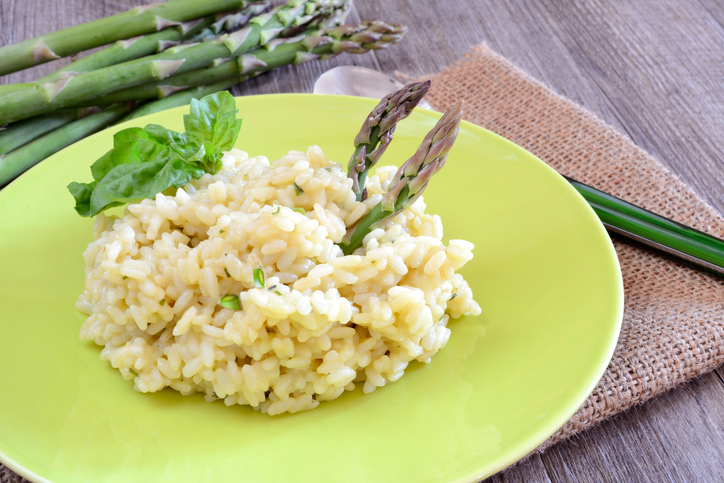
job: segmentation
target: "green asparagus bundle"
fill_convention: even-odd
[[[285,30],[307,24],[318,19],[320,15],[330,14],[348,0],[294,0],[268,14],[253,17],[248,28],[220,37],[216,40],[189,46],[182,45],[168,49],[162,53],[84,73],[13,92],[0,96],[0,124],[35,116],[66,107],[78,105],[86,101],[126,87],[139,85],[150,81],[163,79],[175,73],[181,73],[211,65],[215,60],[240,55],[264,44],[275,38]]]
[[[101,68],[113,64],[135,59],[157,51],[162,51],[166,48],[181,41],[196,42],[214,38],[224,32],[230,32],[246,26],[251,18],[260,14],[269,9],[269,2],[261,1],[250,4],[240,11],[224,12],[168,28],[159,32],[132,39],[119,41],[107,48],[78,60],[38,80],[35,84],[40,84]],[[57,128],[67,124],[93,112],[88,109],[73,108],[57,111],[14,123],[4,129],[0,129],[0,156]],[[33,87],[34,83],[0,85],[0,95],[25,88]],[[113,102],[99,104],[89,103],[88,107],[112,105]]]
[[[160,16],[160,7],[147,7],[24,42],[40,50],[59,45],[69,46],[70,37],[92,28],[116,25],[116,39],[141,32],[127,27],[131,13],[135,22],[145,23],[152,11],[156,24],[148,35],[119,41],[107,48],[83,58],[33,83],[0,85],[0,187],[26,169],[58,150],[110,124],[191,102],[283,65],[297,64],[314,59],[326,59],[342,52],[359,53],[382,48],[400,39],[406,28],[374,21],[354,26],[341,26],[350,8],[351,0],[292,0],[265,15],[260,11],[267,8],[267,0],[225,2],[215,1],[210,13],[232,6],[244,6],[243,10],[208,14],[202,18],[188,19],[197,16],[199,10],[188,16]],[[11,59],[24,48],[21,44],[0,48]],[[199,0],[170,0],[161,6],[169,7]],[[97,45],[75,39],[74,45],[82,49]],[[132,111],[139,101],[161,98]],[[241,28],[246,22],[249,26],[233,33],[227,32]],[[53,55],[67,51],[57,48]],[[110,106],[101,111],[96,106]],[[368,147],[378,141],[370,140]],[[391,132],[383,137],[391,139]]]
[[[78,108],[57,111],[38,118],[34,118],[12,124],[5,129],[0,131],[0,155],[5,154],[45,134],[71,122],[75,121],[98,110],[94,108]]]
[[[255,2],[248,5],[240,11],[220,13],[178,24],[157,32],[142,36],[117,41],[112,45],[100,51],[79,59],[55,71],[36,81],[36,84],[50,83],[62,78],[67,77],[140,58],[144,56],[160,52],[181,42],[198,42],[211,37],[215,37],[224,32],[229,32],[246,25],[251,17],[261,14],[270,6],[267,2]]]
[[[343,253],[347,255],[352,253],[361,246],[364,238],[370,231],[374,224],[412,205],[420,196],[427,186],[431,177],[442,168],[446,161],[447,155],[457,136],[462,116],[462,102],[458,102],[444,114],[435,126],[426,136],[415,154],[402,165],[390,182],[388,190],[381,201],[370,210],[354,227],[349,230],[341,246]],[[362,132],[367,129],[363,126]]]
[[[233,85],[252,77],[288,64],[297,64],[324,56],[325,58],[344,52],[360,53],[384,48],[400,40],[406,31],[406,27],[377,21],[368,21],[354,26],[348,25],[311,31],[297,37],[273,40],[267,45],[235,58],[227,59],[215,66],[172,76],[162,81],[149,83],[136,87],[122,90],[93,100],[96,105],[106,105],[121,102],[164,98],[179,91],[222,81],[235,80]],[[412,104],[412,100],[401,103],[403,109]]]
[[[47,157],[63,148],[108,126],[129,113],[133,107],[129,105],[115,105],[101,111],[86,116],[74,122],[69,123],[38,138],[9,153],[0,155],[0,188],[20,174]]]
[[[199,100],[207,96],[230,88],[240,82],[236,77],[222,81],[195,88],[190,88],[152,102],[149,102],[136,109],[118,122],[123,122],[141,117],[165,110],[190,104],[192,100]]]
[[[250,78],[284,65],[293,64],[297,65],[316,58],[328,58],[343,52],[358,53],[385,48],[400,39],[406,31],[406,27],[375,21],[368,21],[355,26],[345,26],[319,31],[301,40],[291,39],[281,42],[271,50],[259,49],[251,53],[217,66],[199,71],[169,78],[180,85],[201,86],[184,90],[145,105],[137,109],[123,120],[132,119],[170,108],[186,105],[193,99],[199,99],[205,96],[231,87]],[[117,100],[143,98],[147,95],[151,99],[157,94],[166,91],[162,85],[152,85],[148,91],[143,87],[134,93],[129,90],[124,97],[118,95]],[[222,78],[223,80],[209,84],[205,82]]]
[[[302,38],[278,39],[268,48],[261,48],[205,71],[216,69],[218,75],[222,67],[228,70],[228,77],[224,80],[197,90],[187,90],[168,97],[156,103],[151,103],[134,113],[134,117],[174,107],[188,104],[191,99],[198,99],[212,93],[224,90],[247,78],[258,75],[279,66],[293,63],[298,64],[317,58],[333,56],[343,52],[363,53],[371,50],[384,48],[400,39],[406,31],[405,27],[374,21],[370,21],[357,25],[346,25],[333,28],[320,29]],[[5,183],[45,157],[55,151],[48,152],[47,147],[61,145],[57,136],[42,150],[37,148],[24,150],[22,156],[10,158],[15,160],[12,167],[5,167],[6,159],[0,158],[0,184]],[[65,136],[61,148],[81,138],[76,135],[84,130],[69,131],[77,137]],[[122,114],[111,119],[108,124],[118,121],[122,116],[129,113],[126,109]]]
[[[137,7],[126,12],[65,29],[13,44],[0,47],[0,75],[16,72],[48,61],[72,55],[79,52],[114,42],[161,30],[168,27],[223,11],[240,9],[250,3],[244,0],[170,0],[161,4]]]
[[[92,99],[80,106],[105,106],[120,102],[141,101],[153,99],[163,99],[180,91],[195,87],[203,87],[202,94],[183,96],[179,95],[173,102],[164,103],[168,108],[188,104],[192,98],[199,99],[211,93],[226,89],[253,76],[244,73],[254,65],[261,65],[265,62],[267,66],[265,69],[256,69],[253,75],[259,74],[290,63],[296,59],[280,52],[268,56],[259,48],[235,58],[216,59],[210,67],[171,76],[161,81],[151,82],[137,86],[119,90],[107,95]],[[339,26],[344,22],[350,6],[350,2],[340,2],[338,7],[312,20],[309,24],[291,28],[282,32],[279,39],[272,40],[263,46],[264,50],[272,51],[281,43],[295,43],[291,48],[281,49],[287,51],[291,49],[307,50],[307,44],[300,41],[305,37],[322,35],[321,30]],[[364,51],[386,47],[391,42],[398,40],[405,32],[395,25],[399,33],[393,38],[393,32],[385,32],[385,39],[379,38],[379,46],[372,45]],[[205,87],[212,83],[226,86],[211,91]],[[295,37],[287,38],[285,34],[296,33],[297,28],[307,28]],[[262,61],[251,61],[261,51]],[[158,110],[143,109],[147,114]],[[230,78],[237,78],[236,82],[230,83]],[[187,100],[182,103],[178,103],[182,98]],[[133,117],[140,117],[134,113]]]
[[[369,170],[380,158],[392,140],[397,123],[408,116],[428,91],[430,85],[429,81],[410,84],[399,90],[384,97],[366,119],[360,131],[354,140],[355,150],[348,164],[348,175],[353,181],[353,189],[359,202],[366,199],[364,187]]]

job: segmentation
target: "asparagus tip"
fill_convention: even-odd
[[[348,176],[353,179],[353,188],[359,202],[364,199],[363,191],[365,182],[369,169],[376,164],[392,140],[396,125],[410,114],[427,92],[431,84],[430,80],[410,83],[397,91],[393,92],[382,98],[365,120],[354,141],[355,150],[348,164]],[[360,169],[361,165],[359,155],[362,149],[365,149],[364,166]]]

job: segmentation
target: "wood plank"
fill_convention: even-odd
[[[724,4],[716,0],[698,0],[698,3],[711,14],[714,19],[724,28]]]
[[[540,482],[661,481],[724,481],[723,451],[724,447],[724,390],[713,372],[639,407],[604,422],[600,425],[552,448],[542,455],[536,455],[486,480],[486,483],[515,481]],[[535,458],[541,458],[544,466],[540,469]]]
[[[655,444],[659,453],[671,457],[664,460],[664,467],[677,460],[683,462],[676,467],[670,466],[669,471],[679,473],[684,481],[693,481],[703,473],[707,474],[713,481],[724,481],[724,391],[716,374],[709,373],[691,382],[671,394],[686,393],[697,403],[682,412],[680,406],[670,403],[674,398],[668,398],[658,403],[638,409],[645,409],[646,413],[641,415],[641,425],[646,434],[655,433]],[[673,442],[683,439],[689,443],[684,447]]]
[[[724,175],[716,161],[724,146],[724,142],[716,134],[723,119],[722,110],[724,100],[720,94],[718,79],[724,74],[724,30],[708,11],[695,2],[686,7],[676,2],[633,2],[614,5],[609,2],[586,2],[571,10],[568,3],[555,0],[547,5],[558,16],[568,15],[566,22],[559,24],[560,36],[579,65],[583,66],[591,82],[598,86],[616,110],[616,117],[637,144],[656,156],[678,173],[715,206],[724,209],[724,196],[718,188],[724,181]],[[660,28],[675,22],[677,28]],[[632,19],[626,22],[616,21],[621,18]]]
[[[31,483],[25,479],[21,477],[7,468],[0,464],[0,482],[5,483]]]
[[[570,440],[553,447],[541,456],[552,482],[647,481],[655,482],[674,481],[724,481],[724,468],[722,461],[724,446],[722,438],[724,389],[713,374],[709,374],[680,388],[604,422],[600,426],[575,436]],[[535,478],[525,481],[540,481]]]
[[[548,475],[548,472],[540,455],[534,454],[523,461],[485,480],[485,483],[525,483],[529,482],[550,483],[551,481]]]

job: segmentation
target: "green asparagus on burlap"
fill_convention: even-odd
[[[161,31],[142,36],[117,41],[112,45],[100,51],[81,58],[37,80],[36,84],[50,83],[59,79],[140,58],[144,56],[159,53],[181,42],[199,42],[242,27],[246,25],[251,17],[261,14],[269,7],[268,2],[257,2],[250,4],[240,11],[218,13],[172,26]]]
[[[389,184],[388,192],[384,195],[382,200],[371,209],[356,225],[349,229],[341,246],[344,255],[349,255],[362,245],[363,238],[371,231],[374,224],[412,205],[420,196],[428,185],[430,178],[442,168],[445,163],[448,154],[457,136],[462,116],[462,100],[448,110],[426,136],[415,154],[401,166]]]
[[[147,86],[142,86],[136,90],[120,91],[115,99],[130,99],[153,98],[161,95],[162,99],[144,105],[122,120],[129,120],[163,110],[188,104],[193,99],[199,99],[205,96],[231,87],[250,78],[284,65],[301,63],[318,58],[326,58],[343,52],[358,53],[384,48],[400,40],[406,31],[406,27],[377,21],[369,21],[356,25],[348,25],[316,31],[304,38],[277,39],[269,48],[262,48],[214,67],[170,77],[171,85],[166,85],[159,83],[154,84],[147,90]],[[179,86],[191,86],[191,88],[177,92],[165,97],[162,94]],[[208,85],[208,81],[223,79]],[[192,86],[202,85],[196,89]]]
[[[354,140],[355,150],[348,164],[348,175],[353,181],[353,189],[359,202],[366,199],[366,192],[364,187],[369,170],[375,165],[385,151],[392,140],[397,123],[408,116],[428,91],[430,84],[430,80],[421,82],[409,84],[401,89],[385,96],[367,117],[360,131]]]
[[[93,100],[96,105],[104,105],[135,100],[161,99],[192,87],[202,86],[234,78],[237,84],[249,78],[288,64],[297,64],[324,56],[328,56],[344,52],[361,53],[371,50],[384,48],[402,38],[406,31],[406,27],[377,21],[369,21],[356,25],[348,25],[311,31],[300,36],[286,39],[275,39],[265,46],[235,58],[227,59],[214,66],[172,76],[161,81],[126,89]]]
[[[129,105],[115,105],[103,110],[69,123],[50,132],[30,142],[15,150],[0,156],[0,188],[28,169],[47,157],[65,147],[98,131],[110,125],[129,113],[133,107]]]
[[[170,0],[160,4],[136,7],[126,12],[54,32],[13,44],[0,47],[0,76],[21,70],[52,60],[72,55],[85,50],[161,30],[191,20],[207,16],[219,12],[242,9],[251,2],[243,0]]]
[[[0,96],[0,125],[66,107],[80,105],[91,99],[128,87],[166,78],[175,73],[182,73],[211,65],[216,60],[240,55],[264,44],[275,38],[285,29],[309,23],[347,3],[349,0],[290,0],[288,4],[268,13],[251,18],[249,27],[213,40],[190,46],[181,45],[168,49],[162,53],[43,84]]]

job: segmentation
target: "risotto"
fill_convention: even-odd
[[[439,216],[426,214],[422,197],[404,211],[380,222],[353,254],[344,256],[338,245],[349,228],[383,198],[396,167],[380,167],[367,183],[368,200],[357,202],[349,179],[340,165],[329,161],[316,145],[303,152],[293,152],[272,163],[235,149],[224,155],[222,171],[215,175],[208,174],[178,190],[128,205],[122,218],[99,215],[94,225],[95,239],[85,251],[86,288],[75,306],[88,316],[79,335],[103,347],[101,355],[141,392],[153,392],[169,387],[185,395],[202,392],[207,401],[223,400],[226,405],[247,405],[270,415],[308,410],[362,384],[365,394],[400,378],[411,361],[427,362],[450,339],[449,318],[481,314],[469,287],[457,270],[472,258],[473,244],[459,239],[443,244],[443,227]]]

